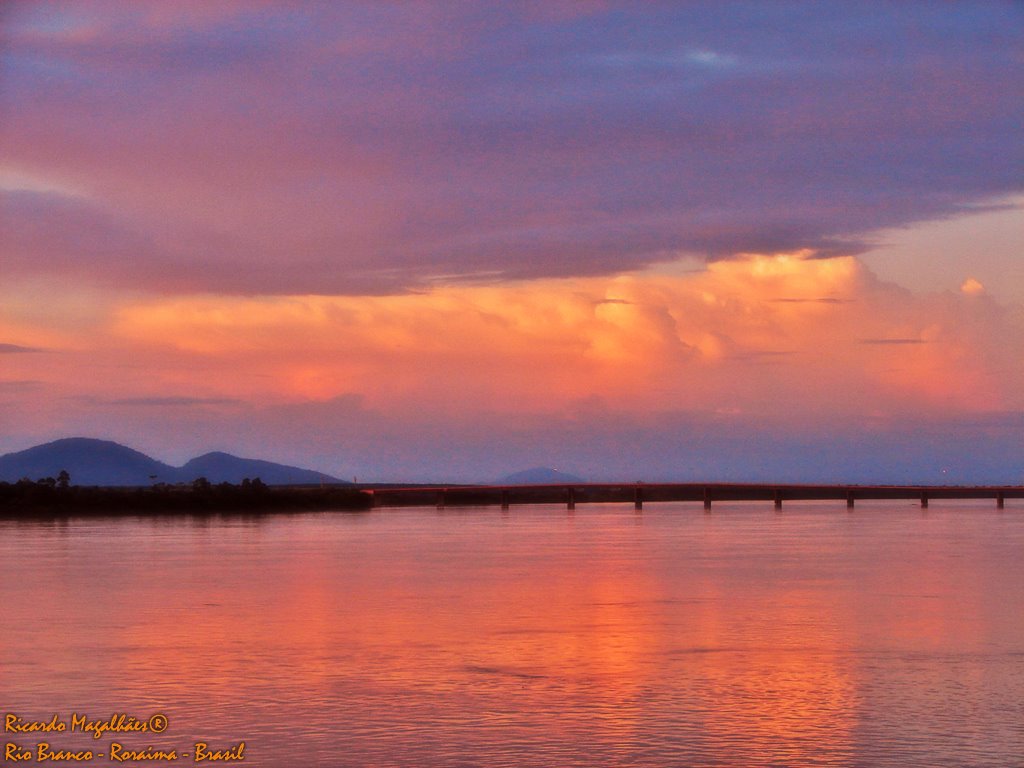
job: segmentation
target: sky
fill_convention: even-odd
[[[346,479],[486,482],[527,467],[550,466],[593,480],[720,480],[858,482],[1024,482],[1024,6],[1017,2],[409,2],[12,2],[0,5],[0,454],[69,435],[112,439],[174,464],[211,449],[312,467]]]

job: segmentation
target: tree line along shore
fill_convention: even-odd
[[[34,480],[25,478],[13,483],[0,481],[0,517],[176,513],[252,513],[281,511],[356,510],[369,509],[373,503],[372,495],[356,488],[333,486],[269,486],[257,478],[245,478],[239,485],[226,482],[212,483],[202,476],[189,484],[172,484],[159,483],[143,487],[110,487],[73,485],[67,472],[62,471],[57,477],[47,477]]]

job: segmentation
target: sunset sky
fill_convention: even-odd
[[[78,434],[116,440],[174,464],[211,449],[290,463],[362,480],[484,481],[541,464],[593,479],[1024,483],[1024,5],[1018,2],[323,2],[15,2],[0,8],[0,453]]]

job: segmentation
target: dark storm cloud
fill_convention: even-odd
[[[14,4],[4,12],[0,78],[2,166],[37,184],[60,183],[79,195],[69,201],[60,191],[7,205],[5,229],[14,218],[14,244],[0,252],[11,274],[91,268],[91,279],[136,286],[241,292],[375,292],[406,289],[437,278],[604,274],[688,253],[720,259],[739,252],[812,249],[822,256],[861,251],[873,229],[952,214],[1022,189],[1024,161],[1020,127],[1024,114],[1024,10],[1018,3],[746,3],[625,5],[333,4]]]

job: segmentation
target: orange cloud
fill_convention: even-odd
[[[961,286],[961,291],[966,294],[971,295],[979,295],[985,292],[985,286],[979,281],[972,277],[968,277]]]
[[[190,296],[133,303],[117,309],[109,334],[132,352],[160,350],[166,372],[205,368],[203,383],[227,394],[271,402],[326,399],[354,391],[364,395],[368,406],[392,409],[552,411],[597,398],[627,410],[695,409],[737,413],[880,413],[925,407],[977,410],[1020,407],[1020,395],[994,353],[995,339],[1021,338],[1006,331],[1018,321],[990,301],[967,301],[978,296],[918,295],[879,280],[855,257],[816,259],[799,253],[749,256],[710,264],[702,272],[677,274],[654,270],[605,278],[555,279],[496,285],[439,285],[429,292],[391,296],[347,297],[318,296],[254,297]]]

